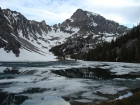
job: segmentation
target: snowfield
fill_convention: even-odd
[[[44,34],[40,35],[37,33],[35,33],[38,39],[36,40],[35,41],[33,36],[32,33],[29,33],[28,39],[23,36],[23,34],[22,30],[18,30],[19,37],[18,38],[13,34],[11,32],[11,35],[15,37],[15,39],[21,43],[21,48],[19,49],[20,51],[19,57],[16,57],[13,53],[12,51],[8,53],[2,48],[0,48],[0,61],[56,61],[56,56],[55,56],[50,52],[49,51],[51,48],[57,45],[59,45],[63,43],[67,40],[67,38],[71,36],[71,34],[60,31],[60,29],[59,29],[55,32],[53,29],[53,27],[51,27],[52,29],[52,31],[50,31],[47,33],[46,34],[43,30],[42,33]],[[79,30],[79,28],[72,28],[72,32],[73,30],[74,32],[73,34],[78,32]],[[67,30],[68,30],[72,27],[68,27]],[[5,39],[0,38],[3,40]]]
[[[56,61],[56,56],[55,56],[50,52],[49,51],[46,55],[42,55],[32,51],[31,52],[24,49],[20,49],[20,56],[18,57],[15,56],[12,52],[8,53],[5,52],[4,49],[0,49],[0,55],[1,53],[0,60],[1,61]]]

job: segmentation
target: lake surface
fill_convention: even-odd
[[[129,63],[107,62],[99,62],[77,61],[52,61],[50,62],[0,62],[0,104],[3,105],[79,105],[83,105],[89,103],[97,103],[103,100],[112,100],[118,98],[123,95],[131,93],[131,89],[140,88],[140,64]]]

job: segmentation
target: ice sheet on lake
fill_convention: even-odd
[[[4,73],[3,72],[7,67],[0,66],[0,73]]]
[[[119,99],[126,98],[132,96],[134,94],[130,92],[122,96],[118,96],[120,97],[116,99]]]
[[[106,85],[102,86],[99,90],[96,91],[101,93],[104,94],[117,94],[118,91],[125,90],[127,88],[125,87],[117,87],[113,86],[109,85],[111,86]]]
[[[0,80],[0,83],[12,82],[15,84],[12,84],[12,85],[8,87],[3,89],[4,92],[15,93],[19,93],[24,91],[30,88],[43,88],[52,89],[47,93],[50,95],[52,95],[54,92],[54,88],[57,95],[57,92],[58,94],[63,96],[64,95],[71,94],[80,90],[83,91],[87,90],[83,87],[87,86],[87,84],[83,84],[82,81],[82,79],[68,79],[65,77],[60,76],[55,74],[53,74],[49,71],[41,74],[40,70],[39,73],[35,73],[35,75],[31,75],[19,76],[13,79],[4,79]],[[36,75],[39,74],[41,75]]]
[[[92,92],[92,91],[88,91],[90,92],[86,92],[81,95],[83,97],[91,100],[95,99],[94,100],[98,99],[99,100],[106,100],[107,98],[99,96],[93,93]],[[93,91],[93,92],[94,92],[95,91]]]
[[[88,62],[84,61],[86,62],[82,61],[81,60],[81,64],[84,64],[80,66],[82,66],[95,68],[110,69],[111,72],[117,72],[114,74],[118,75],[129,74],[127,73],[134,72],[140,72],[140,65],[136,63],[128,63],[114,62],[94,62],[92,61]]]
[[[47,96],[41,99],[39,98],[37,98],[27,100],[20,105],[70,105],[70,104],[60,97],[56,96]]]
[[[127,74],[134,71],[139,73],[140,69],[140,65],[139,64],[127,63],[122,63],[114,62],[116,63],[110,62],[96,62],[76,61],[70,61],[65,62],[52,62],[47,66],[40,67],[25,67],[27,66],[20,67],[19,71],[23,73],[14,77],[16,78],[6,79],[0,79],[0,83],[7,83],[12,82],[12,84],[11,84],[6,87],[2,88],[3,93],[4,92],[13,93],[21,93],[21,94],[29,97],[33,99],[32,100],[30,99],[25,101],[22,105],[33,105],[37,104],[42,105],[47,101],[47,105],[51,105],[55,104],[55,102],[59,105],[70,105],[60,97],[57,96],[74,96],[75,94],[75,98],[78,92],[83,92],[80,96],[84,98],[82,99],[78,99],[75,101],[81,102],[85,102],[90,101],[93,99],[101,99],[105,100],[107,98],[103,97],[99,97],[98,95],[94,94],[95,93],[99,92],[103,94],[115,94],[119,91],[121,91],[127,89],[127,87],[123,85],[118,85],[118,83],[116,82],[125,81],[125,79],[121,79],[105,80],[100,80],[84,79],[68,78],[51,73],[51,70],[62,70],[70,68],[88,68],[86,67],[97,68],[110,69],[110,71],[114,72],[117,74]],[[33,89],[32,88],[48,89],[49,90],[42,92],[44,93],[33,93],[35,94],[28,93],[22,93],[26,91],[29,89]],[[26,74],[27,70],[36,70],[38,71],[32,74]],[[0,72],[2,72],[2,68],[3,70],[7,67],[1,66],[0,68]],[[139,81],[139,77],[134,81],[129,81],[127,82],[132,82]],[[52,103],[54,98],[55,99],[54,103]]]

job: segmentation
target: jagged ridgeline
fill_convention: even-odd
[[[28,51],[34,51],[41,54],[41,50],[40,52],[39,49],[35,48],[38,47],[34,45],[30,42],[32,42],[36,41],[37,44],[41,44],[37,41],[39,38],[42,39],[43,41],[47,41],[42,37],[43,33],[48,33],[49,29],[50,31],[51,29],[50,27],[46,25],[45,21],[39,22],[28,20],[21,14],[15,11],[12,11],[8,9],[3,9],[5,10],[0,9],[0,48],[4,48],[4,50],[8,52],[12,51],[16,56],[19,56],[20,54],[20,48],[25,49]]]
[[[120,36],[129,31],[129,29],[123,25],[119,25],[119,23],[115,22],[114,21],[105,19],[104,17],[98,14],[87,11],[85,11],[81,9],[77,9],[70,18],[65,20],[64,22],[51,26],[47,25],[45,21],[38,22],[34,20],[29,20],[20,13],[13,11],[9,9],[0,9],[0,50],[1,52],[3,48],[6,54],[7,53],[11,52],[20,57],[24,55],[33,55],[35,54],[36,56],[41,55],[43,59],[48,59],[48,56],[50,56],[50,52],[48,51],[52,51],[55,55],[60,55],[59,51],[63,51],[67,55],[71,55],[81,53],[88,53],[90,49],[94,49],[97,45],[97,44],[105,42],[109,42],[113,39],[115,39]],[[52,49],[57,48],[57,51]],[[38,58],[41,60],[41,57]]]

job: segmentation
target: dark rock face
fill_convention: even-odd
[[[49,26],[47,26],[44,20],[41,22],[37,22],[33,20],[31,21],[26,19],[24,16],[17,12],[9,10],[10,9],[5,9],[7,10],[3,10],[3,14],[6,15],[4,16],[8,18],[11,26],[13,27],[14,31],[18,37],[19,32],[18,34],[18,31],[21,30],[24,37],[25,36],[27,39],[29,36],[29,34],[33,34],[33,37],[36,38],[36,33],[39,33],[37,34],[42,35],[42,31],[46,32],[47,34],[48,32],[48,30]]]
[[[66,20],[66,21],[61,24],[65,26],[68,25],[73,27],[77,27],[81,29],[80,30],[79,33],[82,34],[86,34],[87,32],[91,32],[95,34],[104,33],[117,34],[117,33],[122,35],[125,32],[127,32],[127,27],[120,25],[117,23],[113,21],[105,19],[104,17],[98,14],[86,11],[81,10],[83,9],[78,9],[71,17],[71,18]]]
[[[90,18],[89,19],[86,13],[87,12],[82,11],[84,10],[78,9],[71,17],[71,19],[75,20],[73,21],[73,25],[75,25],[80,28],[81,28],[86,25],[90,24],[92,21]]]
[[[19,56],[20,50],[19,52],[19,48],[22,46],[20,44],[14,37],[11,33],[16,34],[15,31],[14,31],[9,27],[9,23],[4,16],[4,13],[1,9],[0,12],[0,48],[4,48],[4,50],[8,52],[12,51],[16,56]]]
[[[49,30],[50,32],[51,30],[50,26],[46,25],[45,21],[44,20],[41,22],[32,21],[28,20],[21,14],[15,11],[12,11],[8,9],[3,9],[5,10],[0,9],[0,48],[4,48],[5,51],[7,51],[7,53],[11,51],[18,57],[20,53],[19,47],[20,49],[22,45],[23,46],[24,46],[27,44],[23,42],[20,37],[24,37],[28,40],[30,40],[30,36],[31,37],[35,40],[37,40],[38,39],[37,34],[41,36],[40,37],[42,36],[43,32],[47,34]]]

